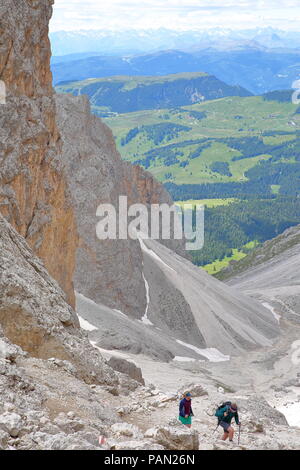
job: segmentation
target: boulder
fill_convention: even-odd
[[[7,433],[12,437],[17,438],[23,426],[23,424],[21,416],[15,413],[5,412],[4,414],[0,415],[0,429]]]
[[[138,367],[132,362],[126,360],[122,358],[113,357],[112,356],[108,362],[109,366],[113,368],[114,370],[122,373],[127,375],[133,379],[134,380],[142,384],[143,385],[145,385],[145,382],[143,378],[141,369]]]
[[[281,425],[288,426],[288,423],[285,417],[281,412],[269,405],[269,404],[263,397],[259,396],[253,396],[248,399],[239,399],[238,402],[239,407],[242,413],[244,412],[249,415],[249,419],[255,422],[259,420],[270,425]]]
[[[41,444],[43,449],[52,450],[99,450],[99,446],[94,445],[87,441],[79,437],[71,435],[66,435],[62,433],[55,436],[46,436],[46,439],[44,443],[42,443],[42,439],[40,439]]]
[[[153,450],[164,450],[164,447],[152,441],[144,440],[141,440],[137,441],[127,441],[111,444],[110,449],[113,450],[139,450],[137,451],[146,450],[146,451]]]
[[[203,388],[201,384],[199,384],[191,383],[184,387],[183,393],[190,392],[193,398],[194,397],[199,397],[203,396],[208,395],[208,392]]]
[[[84,423],[79,419],[71,418],[67,417],[64,413],[60,413],[54,420],[54,424],[60,428],[64,433],[69,434],[70,434],[81,431],[84,427]]]
[[[10,439],[10,435],[8,433],[1,429],[0,432],[0,448],[5,449],[7,447],[9,439]]]
[[[246,430],[247,428],[248,432],[255,433],[263,433],[265,432],[263,423],[259,421],[255,421],[251,420],[250,421],[246,423]]]
[[[135,426],[131,424],[125,423],[116,423],[111,426],[111,430],[113,434],[119,437],[130,437],[138,439],[142,437],[142,434],[140,430]]]
[[[158,428],[155,437],[155,439],[157,442],[168,450],[199,450],[199,436],[197,432],[184,427],[161,427],[163,428]]]

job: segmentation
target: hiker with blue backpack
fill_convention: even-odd
[[[188,392],[183,395],[183,399],[180,401],[179,408],[179,418],[180,422],[189,428],[191,428],[192,422],[192,417],[194,416],[192,408],[192,404],[191,393]]]
[[[224,434],[221,440],[226,441],[229,437],[229,441],[232,442],[234,435],[234,430],[231,424],[233,417],[236,423],[239,427],[239,431],[240,429],[241,423],[239,419],[238,408],[236,404],[237,403],[225,402],[217,408],[215,415],[218,419],[218,427],[221,426],[224,430]]]

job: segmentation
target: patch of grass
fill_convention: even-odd
[[[242,259],[246,257],[247,256],[244,252],[237,249],[232,249],[233,253],[231,257],[226,257],[222,260],[217,260],[212,263],[202,267],[205,269],[207,273],[212,275],[216,274],[229,265],[230,261],[235,260],[237,261]]]
[[[223,199],[211,199],[195,200],[181,201],[177,201],[176,204],[182,207],[186,204],[192,204],[194,208],[197,205],[203,205],[208,208],[214,208],[220,206],[226,206],[234,202],[236,202],[239,200],[235,198],[225,198]]]
[[[280,189],[280,185],[271,185],[271,187],[272,193],[276,195],[279,194]]]
[[[257,247],[260,244],[256,241],[251,241],[246,244],[240,249],[233,249],[232,252],[232,256],[230,257],[226,257],[221,260],[217,260],[207,265],[203,266],[203,267],[206,271],[209,274],[214,275],[218,273],[228,266],[231,261],[239,261],[247,257],[248,253]]]

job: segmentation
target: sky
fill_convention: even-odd
[[[226,29],[248,29],[258,27],[272,27],[286,30],[299,31],[300,5],[300,0],[55,0],[53,16],[50,26],[51,32],[62,30],[68,31],[81,29],[86,30],[94,29],[101,30],[154,29],[163,27],[168,29],[187,30],[201,30],[218,27]]]

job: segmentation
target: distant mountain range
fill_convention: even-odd
[[[230,44],[230,49],[235,48],[244,43],[253,42],[267,48],[278,48],[299,49],[300,45],[300,33],[284,31],[268,27],[270,28],[252,29],[241,31],[226,29],[215,28],[211,30],[197,31],[178,31],[163,28],[151,30],[103,31],[92,30],[88,31],[83,30],[77,31],[60,31],[50,34],[53,55],[58,56],[76,53],[84,53],[92,51],[105,55],[122,55],[146,53],[162,50],[173,49],[177,49],[190,52],[191,48],[201,49],[211,47],[219,48],[225,50]]]
[[[158,76],[186,72],[197,72],[204,71],[233,86],[239,85],[255,94],[259,94],[280,89],[290,89],[293,81],[300,77],[300,52],[293,50],[266,49],[254,43],[244,43],[239,46],[223,42],[223,47],[228,46],[228,50],[221,50],[221,48],[212,47],[205,49],[194,50],[188,53],[178,50],[168,50],[142,55],[117,57],[100,55],[96,52],[73,54],[65,56],[52,58],[52,68],[54,84],[56,85],[61,82],[84,80],[91,78],[99,78],[119,75],[138,76]]]
[[[211,75],[204,73],[185,73],[156,77],[115,77],[99,79],[90,79],[78,82],[71,82],[56,87],[58,92],[71,93],[76,96],[81,95],[88,95],[90,99],[94,113],[103,117],[109,115],[109,113],[128,113],[136,111],[178,107],[231,96],[251,96],[250,92],[243,88],[238,86],[230,86]]]

